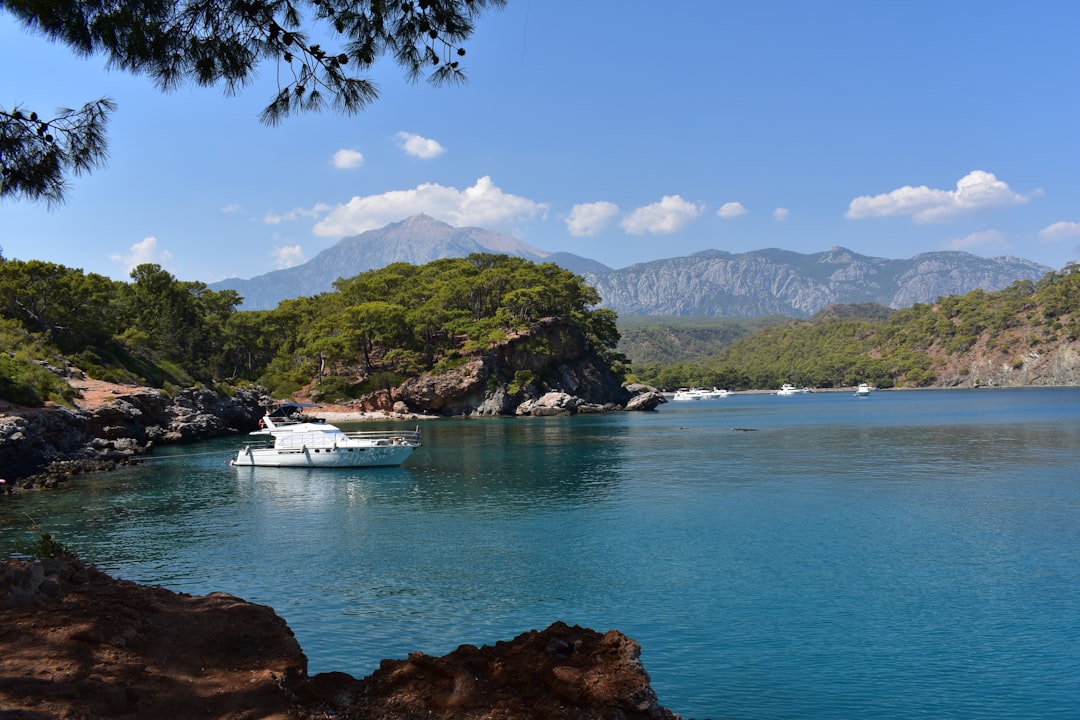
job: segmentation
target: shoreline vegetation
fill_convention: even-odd
[[[237,311],[238,294],[178,280],[154,264],[138,266],[128,284],[48,263],[0,258],[0,340],[9,351],[0,354],[0,466],[8,482],[36,475],[29,487],[54,487],[74,474],[135,462],[156,446],[250,432],[273,399],[315,403],[314,415],[336,422],[445,417],[550,416],[655,408],[669,398],[656,388],[717,387],[740,393],[773,393],[784,383],[819,392],[851,392],[864,381],[877,389],[1080,386],[1080,263],[990,294],[981,290],[895,311],[871,305],[832,306],[810,320],[769,322],[747,334],[698,326],[635,326],[633,342],[624,345],[614,312],[601,308],[597,290],[563,267],[497,254],[477,254],[415,266],[402,262],[337,281],[333,292],[285,301],[272,311]],[[694,361],[635,363],[630,355],[644,348],[696,347]]]

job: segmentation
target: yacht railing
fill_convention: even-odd
[[[391,441],[392,444],[404,444],[419,445],[421,437],[420,429],[417,427],[411,430],[348,431],[344,433],[349,439],[366,440],[384,440]]]
[[[280,435],[275,439],[273,435],[255,436],[244,446],[256,449],[276,447],[280,452],[295,448],[316,448],[333,447],[339,438],[343,436],[351,440],[363,441],[374,446],[406,445],[419,446],[421,442],[421,433],[419,427],[412,429],[401,429],[362,431],[310,432]]]

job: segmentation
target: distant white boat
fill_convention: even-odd
[[[801,394],[809,392],[807,388],[796,388],[793,384],[786,383],[781,386],[780,391],[777,391],[776,395],[783,396]]]
[[[688,401],[726,397],[732,393],[725,389],[718,389],[714,387],[710,390],[700,388],[681,388],[674,393],[673,400],[678,401]]]
[[[867,383],[863,382],[858,385],[854,394],[857,397],[864,397],[869,396],[873,388]]]
[[[305,418],[298,414],[299,405],[286,405],[271,413],[267,413],[260,421],[260,429],[249,434],[256,439],[241,447],[232,463],[236,466],[298,467],[368,467],[401,465],[420,444],[420,429],[407,430],[345,432],[331,424]]]

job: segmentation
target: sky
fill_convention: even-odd
[[[220,88],[185,88],[165,94],[148,79],[106,69],[102,57],[83,58],[24,29],[0,10],[0,108],[29,107],[44,113],[109,96],[119,105],[108,129],[108,166],[72,180],[66,203],[54,208],[10,197],[0,202],[0,247],[5,258],[42,259],[124,280],[139,263],[156,262],[182,280],[248,278],[305,262],[342,239],[422,212],[451,224],[498,230],[548,252],[572,252],[615,268],[712,249],[737,253],[769,248],[816,254],[837,246],[874,257],[907,258],[926,251],[961,250],[987,257],[1014,255],[1058,269],[1080,258],[1080,4],[1069,0],[913,0],[899,4],[861,1],[695,0],[661,3],[632,0],[510,0],[507,8],[484,15],[466,49],[467,85],[436,88],[409,80],[388,61],[373,70],[381,97],[359,115],[309,114],[266,128],[257,118],[276,90],[276,66],[264,65],[253,84],[231,97]]]

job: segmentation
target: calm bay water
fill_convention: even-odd
[[[423,422],[424,445],[403,468],[317,471],[230,467],[225,463],[237,440],[166,449],[142,466],[83,481],[66,490],[0,498],[0,538],[9,548],[32,518],[100,567],[120,577],[191,593],[225,591],[272,607],[289,622],[309,658],[311,673],[338,670],[364,677],[384,658],[402,658],[414,650],[441,655],[463,643],[488,644],[561,620],[603,631],[613,627],[636,639],[662,704],[689,718],[1073,718],[1080,715],[1080,389],[1050,390],[880,392],[862,400],[839,392],[789,397],[750,395],[662,406],[658,412],[547,419],[444,420]]]

